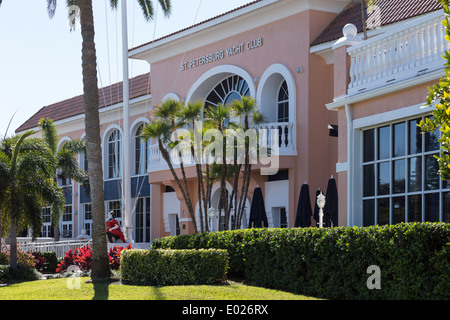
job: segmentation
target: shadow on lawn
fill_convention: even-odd
[[[112,278],[111,279],[103,280],[92,281],[92,279],[87,280],[85,283],[92,283],[93,285],[94,292],[94,296],[91,300],[108,300],[109,294],[109,286],[115,284],[121,284],[119,279]]]
[[[94,291],[94,295],[93,300],[108,300],[109,292],[109,287],[110,283],[98,283],[94,282],[93,285]]]

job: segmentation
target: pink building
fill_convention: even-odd
[[[440,54],[449,47],[444,38],[441,20],[444,14],[436,0],[407,1],[401,0],[378,0],[377,5],[368,17],[368,39],[363,40],[360,1],[330,0],[317,1],[257,0],[246,5],[157,40],[130,49],[128,58],[146,60],[151,66],[151,73],[130,79],[130,128],[124,128],[121,116],[122,100],[116,98],[122,87],[118,84],[99,90],[105,178],[105,203],[108,211],[116,209],[123,227],[125,222],[122,212],[122,174],[125,169],[131,171],[132,225],[132,238],[135,243],[147,243],[152,239],[168,235],[193,232],[192,218],[187,214],[186,205],[156,144],[142,142],[135,136],[140,127],[151,120],[152,109],[166,98],[176,98],[186,102],[200,100],[208,104],[226,103],[243,95],[255,97],[259,108],[268,121],[259,128],[282,130],[284,134],[280,145],[278,174],[262,176],[257,168],[252,172],[244,226],[248,223],[251,199],[256,185],[262,188],[269,227],[294,227],[300,191],[305,182],[309,185],[312,205],[314,209],[316,190],[320,188],[325,194],[330,177],[336,180],[338,195],[338,209],[337,226],[358,226],[418,221],[450,221],[450,186],[439,178],[437,162],[433,157],[439,150],[436,133],[421,135],[415,123],[431,114],[431,107],[423,107],[427,94],[427,87],[437,82],[445,70]],[[40,117],[54,118],[62,142],[68,139],[82,138],[84,134],[83,97],[76,97],[43,108],[18,129],[17,133],[36,127]],[[75,238],[84,230],[90,231],[90,198],[77,183],[67,182],[67,214],[61,225],[68,238]],[[124,168],[122,146],[124,129],[131,133],[131,168]],[[196,173],[192,165],[187,171],[194,206],[198,206]],[[217,210],[220,183],[213,186],[212,207]],[[214,217],[212,229],[217,230],[221,221],[220,217]],[[80,156],[80,164],[84,167],[84,158]],[[318,223],[312,218],[312,227]]]

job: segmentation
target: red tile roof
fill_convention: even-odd
[[[84,103],[83,94],[75,97],[46,106],[41,109],[18,128],[15,132],[20,132],[37,127],[39,120],[43,118],[49,118],[57,121],[79,115],[84,114]],[[99,109],[113,105],[122,102],[123,82],[119,82],[99,89]],[[130,93],[129,95],[131,99],[150,94],[150,77],[148,73],[134,77],[129,80]]]
[[[436,0],[377,0],[376,4],[380,10],[380,21],[381,25],[387,25],[437,10],[441,9],[442,5]],[[353,24],[357,27],[358,32],[362,32],[361,8],[359,0],[358,1],[354,1],[345,8],[342,11],[310,45],[315,45],[339,39],[342,35],[342,29],[348,22]],[[368,15],[365,9],[367,20],[373,20],[374,18],[375,11]],[[368,22],[368,28],[371,27],[370,22]]]

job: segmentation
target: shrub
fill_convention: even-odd
[[[32,281],[41,279],[41,274],[33,267],[25,265],[18,264],[16,269],[11,269],[9,265],[0,265],[0,283],[8,283],[12,281]]]
[[[65,272],[71,265],[75,265],[79,267],[81,271],[85,272],[91,270],[92,258],[92,250],[88,244],[80,248],[76,248],[65,253],[63,260],[61,260],[59,264],[57,264],[56,272]],[[113,270],[117,270],[120,265],[120,257],[123,250],[131,249],[131,243],[127,248],[116,246],[110,249],[109,254],[110,268]]]
[[[41,274],[33,267],[31,267],[27,265],[18,264],[16,269],[15,270],[10,268],[9,271],[10,276],[9,274],[10,279],[22,281],[31,281],[40,280],[41,278]]]
[[[188,236],[163,238],[152,241],[152,248],[192,249],[205,248],[226,248],[230,257],[230,273],[243,275],[246,281],[256,285],[331,299],[448,299],[450,290],[450,224],[442,223],[402,223],[390,226],[314,228],[255,229],[199,234]],[[368,290],[367,285],[368,276],[367,268],[372,265],[378,266],[381,271],[381,290]]]
[[[32,254],[35,260],[35,267],[38,271],[43,272],[48,272],[52,273],[56,271],[57,266],[58,262],[56,255],[56,253],[52,252],[33,252]]]
[[[110,248],[109,253],[110,269],[113,270],[118,270],[120,267],[121,253],[123,250],[127,250],[132,248],[132,246],[130,243],[126,248],[117,246]]]
[[[0,265],[5,265],[9,264],[9,255],[3,252],[0,252]]]
[[[35,268],[38,270],[42,270],[47,260],[41,255],[38,253],[32,253],[34,260],[35,264]]]
[[[17,249],[17,264],[23,265],[32,268],[35,266],[35,262],[34,258],[32,254],[21,250],[19,246]],[[9,249],[5,249],[0,255],[0,264],[9,264],[10,260],[10,253]]]
[[[214,249],[204,250],[128,250],[122,253],[122,260],[120,269],[122,279],[136,285],[150,285],[154,286],[171,285],[194,285],[211,284],[225,281],[228,268],[228,255],[226,250],[218,250]]]
[[[0,264],[0,284],[3,283],[7,283],[9,280],[9,265],[4,265]]]

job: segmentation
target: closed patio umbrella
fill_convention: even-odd
[[[312,212],[310,196],[309,191],[309,185],[305,183],[302,186],[299,196],[296,218],[294,227],[310,227],[311,225],[311,220]]]
[[[338,224],[338,196],[336,182],[332,176],[328,181],[327,189],[326,194],[326,202],[324,208],[324,222],[326,227],[336,227]]]
[[[267,215],[266,214],[265,208],[264,201],[261,188],[259,186],[255,188],[251,205],[250,212],[249,226],[250,228],[254,227],[259,228],[264,227],[268,227]]]
[[[318,190],[316,192],[314,200],[314,208],[313,217],[316,222],[317,226],[316,224],[317,228],[319,225],[319,208],[317,202],[317,198],[319,195],[321,191],[319,187]]]

